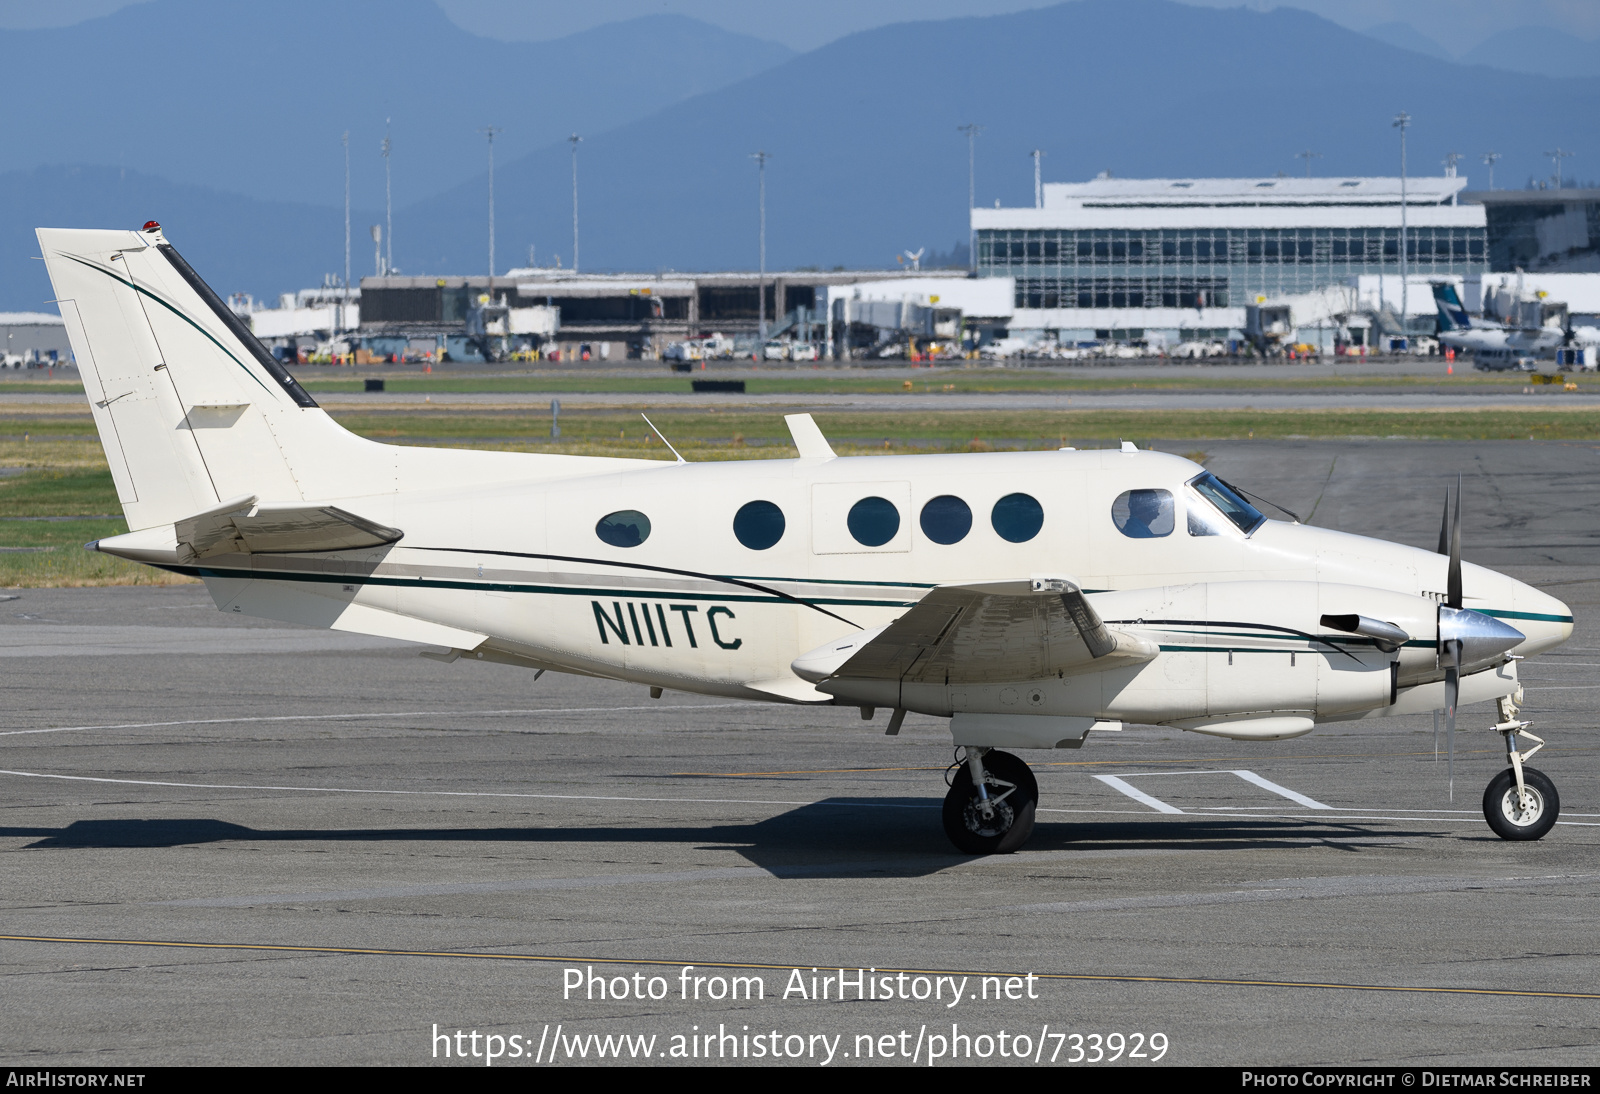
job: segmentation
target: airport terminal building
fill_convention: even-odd
[[[1055,331],[1060,340],[1161,337],[1171,340],[1227,337],[1244,329],[1246,306],[1341,290],[1353,294],[1372,275],[1393,280],[1383,299],[1398,306],[1402,224],[1400,178],[1124,179],[1102,177],[1085,183],[1044,184],[1038,207],[972,209],[979,278],[1014,278],[1012,329]],[[1407,281],[1414,287],[1432,277],[1477,279],[1488,270],[1489,252],[1484,205],[1459,203],[1465,177],[1430,177],[1405,180]],[[1432,315],[1432,300],[1412,289],[1411,315]]]

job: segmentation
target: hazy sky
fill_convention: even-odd
[[[555,38],[602,24],[653,13],[675,13],[694,17],[735,31],[781,42],[798,50],[809,50],[835,38],[886,23],[1006,12],[1047,5],[1041,0],[810,0],[805,5],[767,0],[523,0],[437,0],[449,16],[463,28],[491,37],[534,41]],[[1361,30],[1387,22],[1407,22],[1458,55],[1499,32],[1524,26],[1545,26],[1586,39],[1600,39],[1600,3],[1595,0],[1289,0],[1283,6],[1273,0],[1183,0],[1201,6],[1267,9],[1279,6],[1301,7],[1352,29]],[[136,0],[0,0],[0,27],[18,28],[67,25],[114,11]]]

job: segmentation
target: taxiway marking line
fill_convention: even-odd
[[[97,783],[195,789],[428,796],[479,797],[548,800],[702,804],[737,804],[810,807],[817,806],[905,809],[938,809],[942,805],[931,800],[925,804],[818,800],[726,799],[653,797],[612,795],[565,795],[516,792],[414,790],[233,784],[195,784],[179,782],[65,775],[0,769],[0,775]],[[1188,813],[1154,799],[1114,776],[1092,776],[1146,804],[1156,803],[1157,812],[1190,816],[1235,817],[1255,819],[1306,819],[1306,815],[1214,812]],[[1458,819],[1453,817],[1397,817],[1368,815],[1356,807],[1322,807],[1331,811],[1325,819],[1403,822]],[[1040,807],[1039,813],[1120,814],[1131,811]],[[1395,812],[1426,813],[1462,812],[1462,820],[1478,815],[1469,811],[1425,810],[1395,810]],[[1577,821],[1557,820],[1557,825],[1600,826]],[[1569,814],[1588,817],[1600,814]]]
[[[1377,822],[1415,824],[1421,822],[1446,823],[1480,823],[1481,813],[1464,816],[1412,816],[1402,817],[1377,815],[1354,808],[1314,814],[1257,813],[1224,811],[1230,807],[1211,807],[1203,811],[1187,812],[1179,810],[1174,811],[1188,818],[1271,820],[1304,821],[1314,819],[1332,822]],[[1038,807],[1035,811],[1042,813],[1101,815],[1127,815],[1148,817],[1150,813],[1127,810],[1053,808]],[[1556,821],[1556,825],[1600,827],[1600,822],[1570,821],[1563,819]],[[1577,816],[1598,816],[1595,814],[1573,814]],[[1272,838],[1257,835],[1250,838]]]
[[[1199,775],[1208,774],[1230,774],[1270,792],[1312,809],[1330,810],[1335,808],[1273,782],[1251,771],[1243,769],[1214,770],[1197,770],[1142,772],[1129,773],[1128,777]],[[1158,800],[1148,795],[1137,799],[1149,804]],[[1099,780],[1108,782],[1113,776],[1093,776]],[[1116,787],[1120,790],[1125,784],[1119,779]]]
[[[61,727],[0,731],[0,736],[104,730],[226,724],[385,718],[432,717],[508,716],[550,713],[568,714],[582,713],[632,712],[654,710],[698,710],[746,706],[741,702],[731,703],[662,705],[580,708],[539,708],[504,710],[455,711],[423,711],[242,717],[101,725]]]
[[[467,951],[305,946],[280,944],[230,943],[167,940],[87,938],[55,936],[0,935],[0,941],[77,945],[121,946],[275,953],[437,958],[544,963],[624,965],[658,967],[788,971],[798,966],[789,964],[591,957]],[[1260,979],[1119,974],[1032,973],[1036,979],[1060,981],[1172,984],[1480,996],[1600,1000],[1600,994],[1494,988],[1394,985]],[[941,970],[904,968],[878,968],[879,974],[935,976],[1023,976],[1013,971]],[[854,971],[842,966],[816,966],[819,971]]]
[[[779,800],[678,798],[608,795],[568,795],[521,792],[484,792],[232,784],[194,784],[181,782],[64,775],[0,769],[0,775],[109,784],[134,785],[191,789],[209,789],[386,795],[478,797],[583,801],[611,801],[648,803],[735,804],[920,809],[939,809],[940,805],[932,800],[926,804]]]
[[[1331,810],[1335,808],[1273,782],[1251,771],[1241,769],[1230,772],[1244,780],[1280,796],[1315,810]]]
[[[1170,814],[1183,814],[1184,811],[1150,795],[1114,775],[1093,775],[1094,779],[1103,783],[1132,799],[1148,806],[1159,813]]]
[[[802,769],[738,772],[702,772],[688,771],[670,772],[674,776],[716,778],[770,777],[815,774],[895,772],[908,771],[946,771],[950,765],[941,766],[863,767],[836,769]],[[1209,763],[1230,763],[1261,759],[1259,755],[1248,757],[1204,757],[1187,760],[1170,758],[1149,760],[1112,759],[1095,761],[1038,761],[1031,763],[1030,767],[1081,767],[1114,765],[1135,766],[1142,764]],[[1308,755],[1284,758],[1298,761],[1336,759],[1376,759],[1433,756],[1433,751],[1414,752]],[[1547,751],[1574,752],[1595,751],[1593,747],[1579,747],[1563,745],[1549,745]],[[1504,753],[1501,748],[1458,750],[1458,756]]]

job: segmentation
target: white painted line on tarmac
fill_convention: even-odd
[[[588,708],[543,708],[465,711],[422,711],[242,717],[60,727],[0,731],[0,736],[107,730],[252,723],[424,717],[494,717],[559,713],[564,714],[713,709],[749,706],[744,702],[706,704],[655,704],[643,706],[596,707]]]
[[[1322,822],[1379,822],[1400,824],[1437,823],[1482,824],[1481,813],[1464,816],[1387,816],[1353,810],[1349,812],[1317,813],[1314,818]],[[1304,821],[1312,818],[1307,814],[1261,813],[1247,812],[1187,812],[1172,810],[1187,818],[1201,819],[1283,820]],[[1098,816],[1149,816],[1149,814],[1130,810],[1055,808],[1036,808],[1038,814],[1051,813]],[[1600,827],[1600,822],[1571,821],[1563,819],[1556,822],[1558,826]],[[1329,837],[1320,842],[1346,842],[1341,839]],[[1596,816],[1593,814],[1574,814],[1578,816]],[[1254,838],[1276,838],[1259,836]]]
[[[1251,771],[1235,769],[1139,772],[1128,773],[1127,777],[1171,776],[1188,775],[1230,774],[1279,796],[1315,810],[1329,810],[1334,808],[1269,780]],[[1109,775],[1094,775],[1093,777],[1159,812],[1178,814],[1185,812],[1140,790],[1128,783],[1121,777]]]
[[[807,801],[789,800],[683,798],[606,795],[568,795],[519,792],[483,792],[231,784],[200,784],[165,781],[79,776],[0,769],[0,775],[68,781],[190,789],[205,789],[285,792],[504,798],[579,801],[608,801],[654,803],[776,805],[781,806],[829,806],[849,808],[938,809],[940,804],[931,800],[926,803],[890,803],[820,800]]]
[[[1335,808],[1275,783],[1251,771],[1245,770],[1233,770],[1231,773],[1244,780],[1280,796],[1298,803],[1312,809],[1329,810]]]
[[[1117,776],[1098,774],[1092,777],[1130,798],[1148,806],[1157,812],[1167,814],[1181,814],[1185,812],[1140,790]]]

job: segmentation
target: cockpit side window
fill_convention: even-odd
[[[1264,515],[1224,482],[1208,471],[1189,482],[1190,487],[1244,533],[1248,536],[1267,519]]]
[[[1130,538],[1160,538],[1170,535],[1174,528],[1174,499],[1171,492],[1163,489],[1140,489],[1127,491],[1117,497],[1112,507],[1112,519],[1118,530]]]
[[[1212,511],[1210,507],[1191,499],[1186,508],[1188,534],[1193,537],[1216,536],[1220,534],[1220,525],[1225,523],[1221,517]]]

